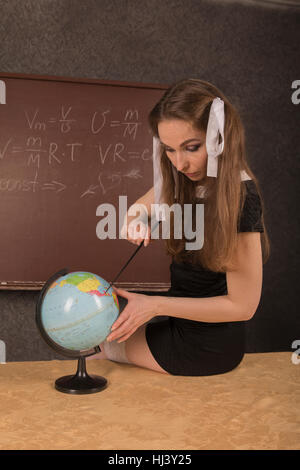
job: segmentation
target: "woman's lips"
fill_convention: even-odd
[[[195,172],[197,173],[185,173],[186,176],[195,176],[199,175],[199,172]]]

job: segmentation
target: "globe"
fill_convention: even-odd
[[[56,279],[49,287],[42,303],[41,310],[41,320],[45,331],[50,338],[57,344],[69,350],[88,350],[98,345],[104,341],[109,334],[112,325],[119,315],[119,306],[117,297],[112,289],[108,289],[109,283],[98,275],[89,272],[75,271],[67,274]]]
[[[85,358],[101,351],[100,345],[110,333],[111,327],[128,301],[117,296],[108,282],[98,275],[90,272],[80,271],[69,272],[66,268],[51,276],[45,284],[39,296],[36,306],[36,323],[41,335],[48,345],[56,351],[71,358],[78,358],[78,365],[76,374],[61,377],[55,381],[55,388],[63,393],[82,394],[99,392],[107,387],[107,381],[104,377],[87,374]]]

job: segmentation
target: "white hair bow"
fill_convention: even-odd
[[[207,162],[207,176],[213,177],[217,177],[218,167],[218,156],[223,152],[224,146],[224,122],[225,118],[224,111],[224,101],[217,96],[213,101],[211,105],[208,122],[206,134],[206,148],[208,157]],[[222,140],[219,144],[219,135],[221,135]]]

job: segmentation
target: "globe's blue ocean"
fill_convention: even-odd
[[[112,325],[119,315],[119,306],[117,297],[111,287],[105,295],[105,291],[108,287],[109,283],[96,274],[78,271],[70,273],[57,279],[49,288],[44,298],[41,308],[41,318],[45,331],[55,343],[69,350],[83,350],[90,349],[98,345],[105,340],[109,333]]]

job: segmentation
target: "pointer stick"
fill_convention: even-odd
[[[144,244],[144,240],[142,240],[142,241],[135,251],[126,263],[122,268],[115,278],[113,280],[108,287],[105,292],[106,293],[112,285],[117,279],[123,271],[127,266],[129,263],[137,253],[143,245]],[[159,223],[161,222],[159,220],[154,227],[153,230],[154,231]]]

